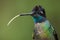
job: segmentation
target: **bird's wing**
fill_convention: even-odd
[[[53,37],[53,39],[58,40],[58,37],[55,29],[47,19],[46,24],[46,28],[48,25],[48,30],[46,32],[47,32],[50,31],[48,32],[52,35],[50,36]]]

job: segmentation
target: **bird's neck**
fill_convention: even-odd
[[[39,17],[33,17],[34,21],[34,23],[40,23],[45,21],[46,19],[46,18],[42,16],[37,16]]]

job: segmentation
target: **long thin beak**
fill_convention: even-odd
[[[20,14],[20,16],[32,16],[32,13],[27,13],[29,14]]]
[[[28,13],[24,14],[26,13],[23,14],[19,14],[14,17],[8,22],[7,26],[9,26],[11,22],[15,19],[20,16],[31,16],[32,14],[32,12]]]
[[[20,14],[20,16],[31,16],[33,14]]]

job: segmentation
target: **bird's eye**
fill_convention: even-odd
[[[40,11],[41,14],[43,14],[43,11]]]

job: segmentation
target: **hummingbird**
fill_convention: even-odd
[[[37,6],[37,5],[33,8],[32,13],[26,14],[20,14],[20,16],[32,16],[34,23],[35,27],[34,25],[33,34],[33,35],[32,39],[35,40],[58,40],[58,37],[54,27],[50,24],[49,20],[47,19],[45,9],[40,5]]]

